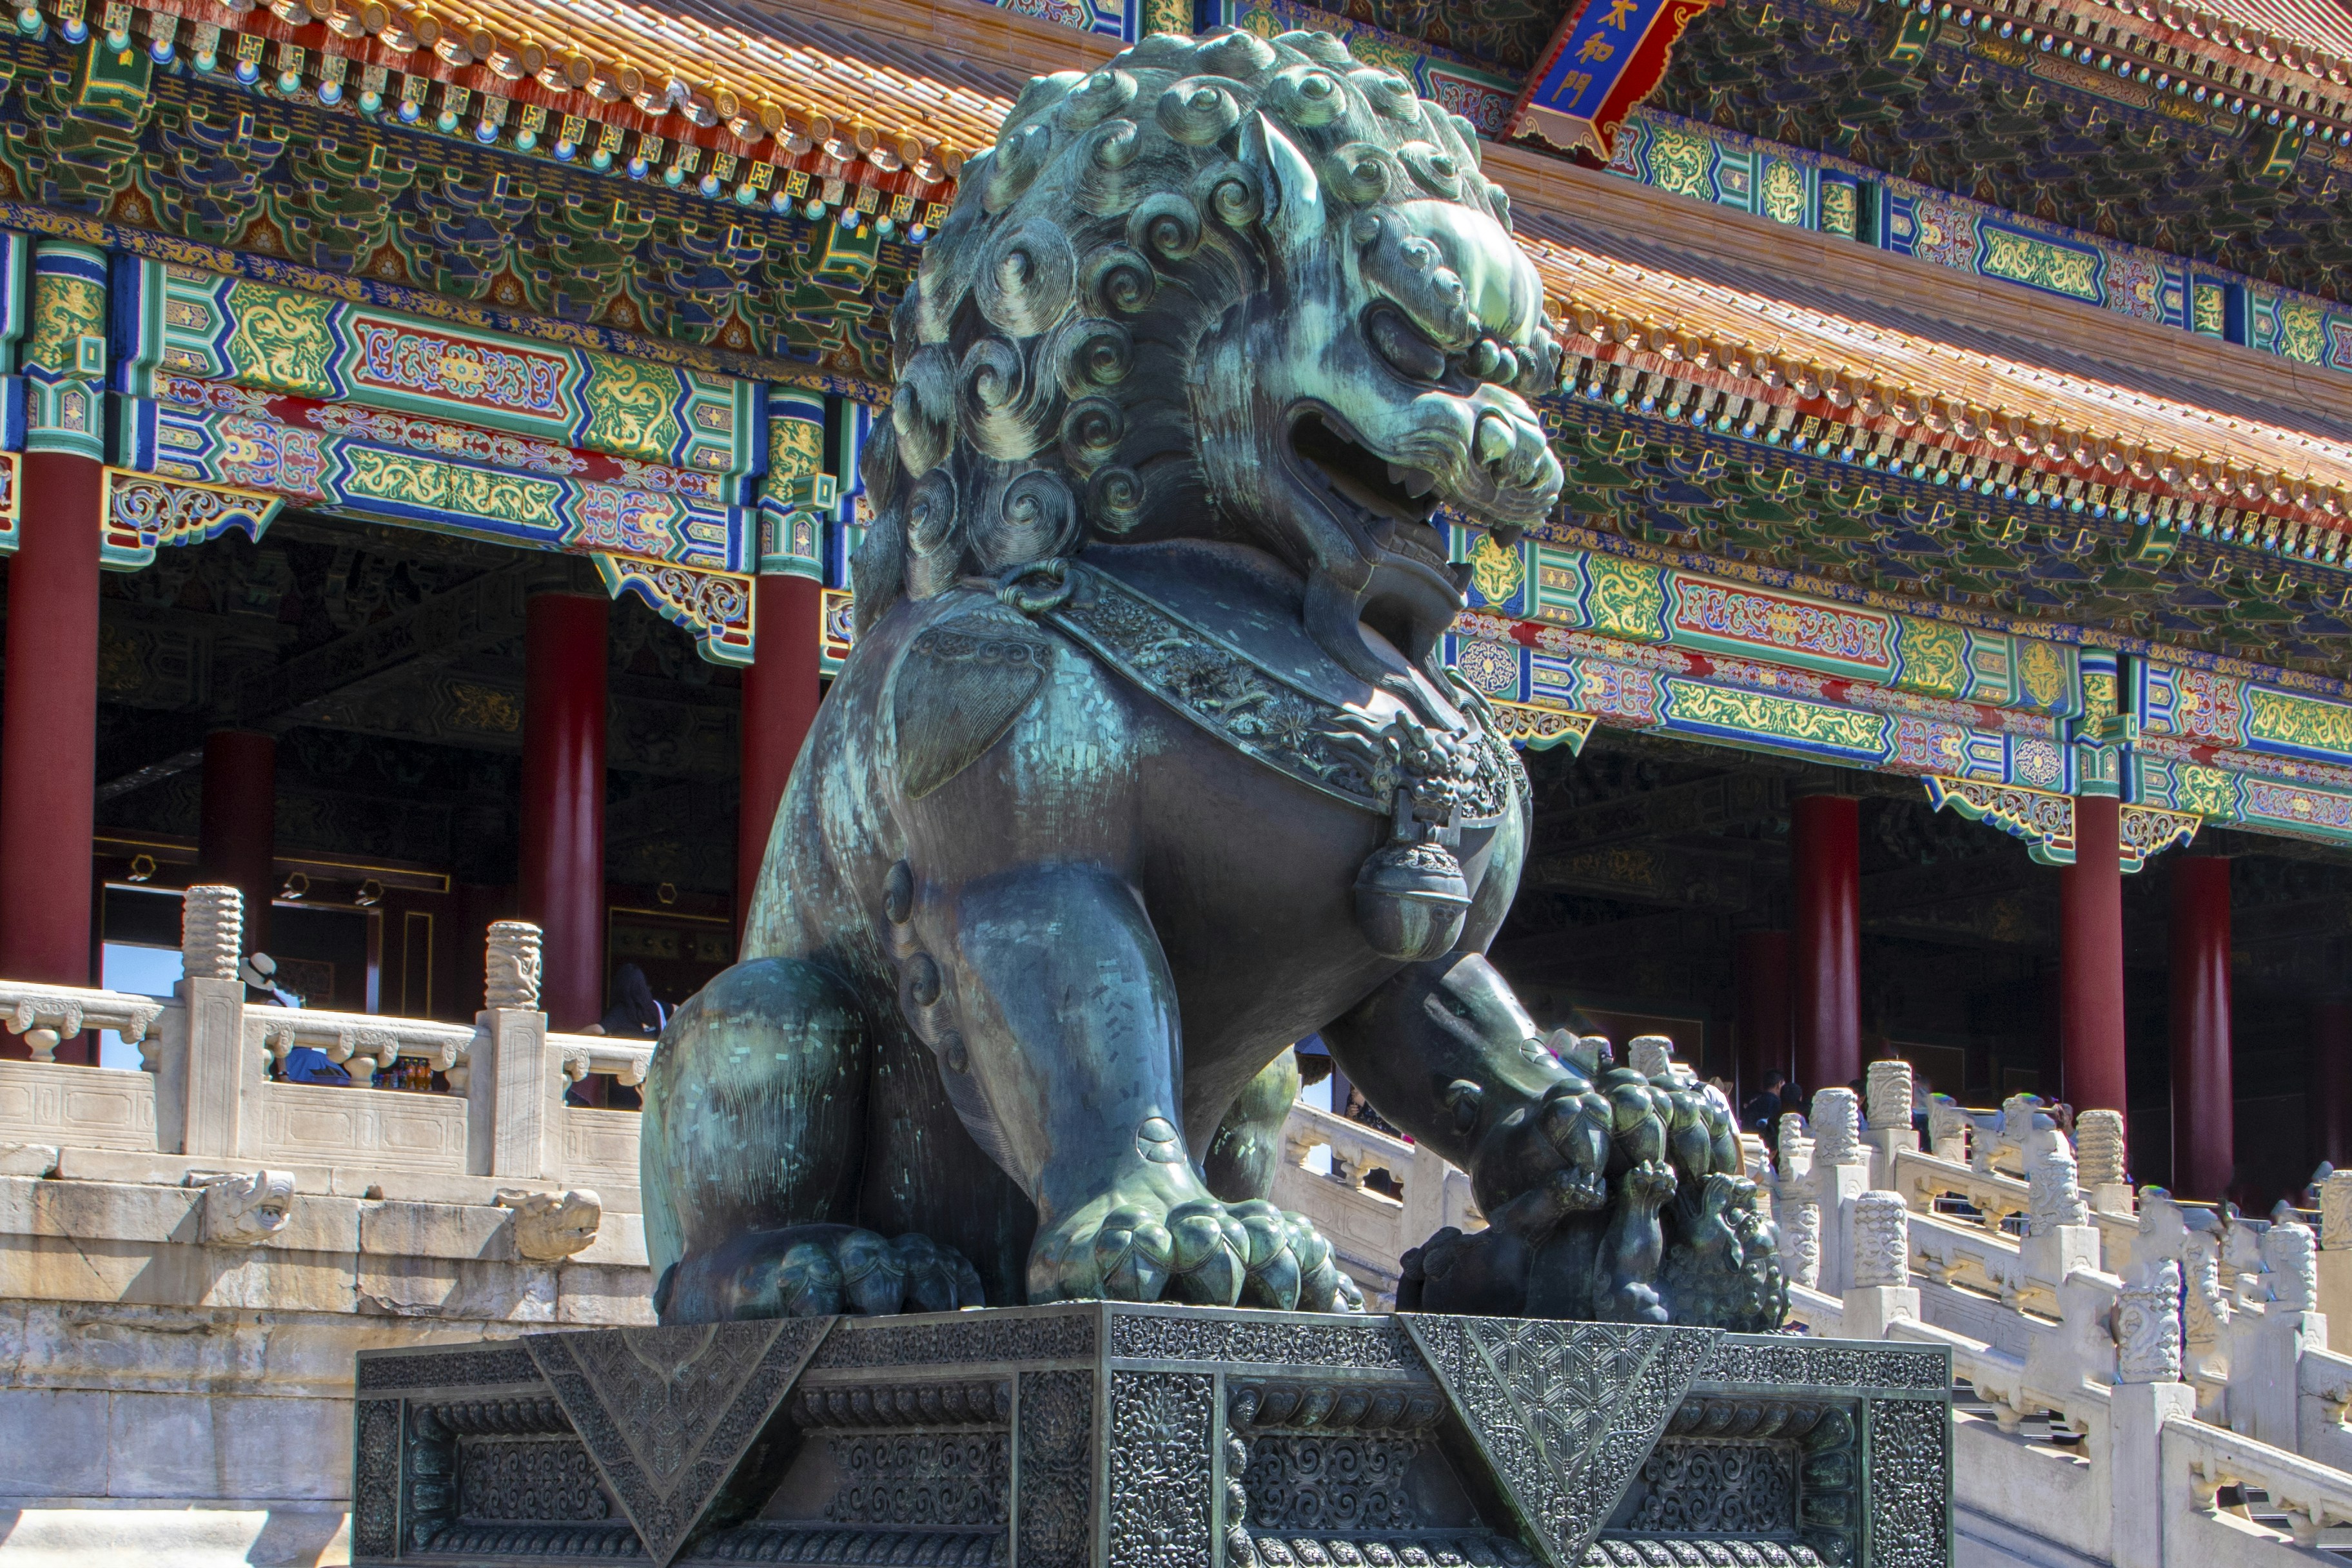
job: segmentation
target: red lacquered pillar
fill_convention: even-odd
[[[1858,801],[1851,797],[1819,795],[1801,796],[1792,802],[1791,857],[1794,879],[1795,930],[1792,934],[1795,1077],[1808,1096],[1828,1087],[1843,1087],[1861,1076],[1859,956],[1859,857]]]
[[[1767,1074],[1775,1070],[1789,1074],[1792,1065],[1789,931],[1775,930],[1751,930],[1736,932],[1734,957],[1738,1039],[1738,1096],[1739,1104],[1761,1091]]]
[[[268,952],[269,911],[276,887],[273,876],[275,818],[275,737],[251,731],[219,731],[205,736],[199,821],[198,879],[202,883],[234,885],[244,894],[243,951]]]
[[[2324,1160],[2341,1169],[2352,1162],[2352,1000],[2335,996],[2314,1005],[2311,1020],[2311,1045],[2315,1068],[2308,1119],[2311,1142],[2305,1164],[2314,1165]]]
[[[22,458],[24,491],[19,546],[9,565],[5,683],[0,681],[0,978],[75,986],[89,985],[100,521],[103,469],[95,459],[60,452],[28,452]]]
[[[2076,859],[2060,870],[2061,955],[2060,998],[2061,1097],[2078,1111],[2093,1109],[2126,1110],[2123,937],[2119,851],[2120,801],[2111,796],[2084,796],[2076,799]]]
[[[803,744],[814,719],[821,694],[818,668],[822,590],[817,581],[800,575],[773,574],[758,577],[754,610],[755,659],[743,674],[740,748],[739,840],[736,905],[738,938],[748,930],[749,911],[773,820]]]
[[[527,608],[520,867],[522,916],[543,929],[542,1005],[554,1030],[575,1030],[595,1024],[604,1013],[604,872],[608,601],[600,597],[550,594],[531,598]]]
[[[2172,1190],[2179,1196],[2216,1202],[2225,1196],[2234,1170],[2230,952],[2230,875],[2227,858],[2183,856],[2173,867],[2170,920],[2170,1037],[2172,1072]]]

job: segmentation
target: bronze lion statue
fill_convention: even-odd
[[[1777,1325],[1779,1274],[1727,1108],[1673,1071],[1640,1075],[1587,1047],[1557,1056],[1482,953],[1508,909],[1531,829],[1528,778],[1483,700],[1444,669],[1440,639],[1464,604],[1440,507],[1506,531],[1544,517],[1564,480],[1528,398],[1556,391],[1560,369],[1539,286],[1466,125],[1322,33],[1150,37],[1096,73],[1034,79],[962,185],[894,321],[897,390],[862,464],[875,521],[856,554],[856,647],[821,710],[773,826],[740,962],[677,1012],[652,1061],[644,1121],[642,1190],[665,1321],[1107,1298],[1328,1310],[1361,1305],[1324,1237],[1266,1201],[1297,1076],[1291,1043],[1315,1033],[1384,1115],[1469,1172],[1490,1230],[1443,1237],[1414,1258],[1411,1288],[1427,1308]]]

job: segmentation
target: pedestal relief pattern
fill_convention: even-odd
[[[1413,1315],[1403,1319],[1530,1531],[1556,1568],[1566,1568],[1581,1558],[1674,1413],[1719,1337],[1715,1331]]]
[[[1872,1568],[1946,1568],[1949,1561],[1949,1408],[1944,1401],[1878,1399],[1869,1405],[1870,1531],[1868,1551]]]
[[[397,1547],[401,1446],[402,1407],[399,1399],[362,1399],[355,1407],[354,1439],[353,1506],[351,1524],[353,1552],[362,1555],[390,1555]]]
[[[1018,1559],[1024,1568],[1081,1568],[1087,1560],[1093,1516],[1094,1375],[1088,1372],[1046,1371],[1022,1374],[1016,1417],[1019,1462],[1018,1509]]]
[[[1664,1439],[1643,1463],[1638,1480],[1646,1489],[1629,1521],[1630,1530],[1682,1533],[1773,1534],[1792,1532],[1795,1525],[1795,1469],[1793,1447],[1758,1442],[1671,1438]]]
[[[530,1336],[525,1342],[605,1480],[658,1565],[675,1555],[779,1405],[833,1321],[822,1318]]]
[[[355,1561],[381,1566],[419,1555],[497,1568],[572,1560],[928,1563],[967,1568],[1948,1568],[1948,1364],[1941,1347],[1840,1343],[1668,1327],[1417,1315],[1338,1321],[1302,1314],[1090,1305],[885,1321],[782,1321],[527,1336],[520,1345],[368,1353],[361,1377],[402,1392],[362,1391],[354,1406]]]
[[[1213,1546],[1211,1512],[1213,1378],[1205,1373],[1118,1373],[1110,1379],[1109,1558],[1123,1568],[1209,1568]]]

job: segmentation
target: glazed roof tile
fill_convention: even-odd
[[[1909,421],[1995,429],[2055,423],[2089,441],[2179,456],[2182,475],[2210,479],[2235,464],[2248,485],[2312,520],[2352,510],[2352,384],[2081,307],[1963,279],[1920,263],[1630,185],[1514,147],[1491,146],[1488,170],[1517,196],[1530,250],[1571,325],[1582,307],[1588,349],[1612,358],[1643,354],[1723,381],[1735,379],[1711,344],[1768,353],[1758,388],[1787,399],[1791,371],[1865,406],[1883,402]],[[373,0],[281,0],[239,17],[208,0],[154,0],[183,16],[317,43],[386,66],[578,112],[763,158],[828,159],[902,174],[942,198],[964,153],[985,147],[1030,74],[1097,65],[1115,42],[982,5],[898,0],[839,0],[820,16],[771,0],[575,0],[561,11],[540,0],[432,0],[413,9],[387,9]],[[2235,5],[2309,10],[2352,34],[2328,0],[2231,0]],[[1544,213],[1608,212],[1609,226],[1544,220]],[[2185,22],[2170,0],[2119,0]]]
[[[1677,332],[1696,344],[1708,341],[1832,372],[1855,390],[1880,386],[1896,395],[1975,405],[1994,424],[2003,415],[2218,462],[2315,476],[2328,485],[2352,488],[2352,430],[2329,431],[2288,411],[2145,373],[2128,374],[2089,356],[2028,342],[1891,301],[1840,299],[1831,291],[1705,260],[1596,228],[1538,218],[1521,236],[1563,321],[1573,328],[1580,315],[1647,325],[1654,343]]]
[[[1488,172],[1513,191],[1520,238],[1536,262],[1572,352],[1643,365],[1844,420],[1874,404],[1873,427],[2004,461],[2054,466],[2106,483],[2137,459],[2150,471],[2134,479],[2214,500],[2234,479],[2236,503],[2338,530],[2352,517],[2352,381],[2080,305],[1954,275],[1946,268],[1722,208],[1711,208],[1510,150],[1488,149]]]
[[[751,158],[810,168],[830,160],[827,177],[893,176],[887,183],[942,198],[964,155],[986,146],[1025,81],[1038,72],[1090,68],[1112,42],[982,5],[906,4],[904,0],[839,0],[820,9],[725,0],[434,0],[388,5],[382,0],[269,0],[267,8],[210,0],[136,0],[136,9],[277,42],[523,104]],[[38,0],[79,26],[86,0]]]

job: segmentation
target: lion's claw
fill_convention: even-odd
[[[1095,1270],[1106,1294],[1113,1299],[1149,1300],[1158,1300],[1170,1276],[1173,1245],[1169,1230],[1141,1211],[1128,1206],[1105,1216],[1092,1246]]]
[[[892,1239],[856,1227],[832,1223],[743,1233],[718,1249],[685,1259],[667,1272],[656,1295],[656,1310],[665,1323],[754,1319],[950,1310],[985,1302],[981,1281],[971,1264],[956,1251],[913,1232]]]
[[[1671,1166],[1662,1160],[1645,1161],[1627,1171],[1622,1178],[1623,1189],[1628,1200],[1654,1206],[1662,1205],[1675,1195],[1678,1182]]]
[[[1205,1197],[1162,1208],[1151,1195],[1120,1203],[1094,1219],[1094,1205],[1040,1238],[1032,1258],[1031,1300],[1095,1298],[1145,1302],[1163,1300],[1213,1306],[1247,1306],[1316,1311],[1362,1310],[1362,1295],[1338,1268],[1329,1244],[1304,1218],[1261,1201],[1227,1205]]]
[[[1606,1181],[1598,1172],[1572,1167],[1558,1173],[1556,1179],[1556,1201],[1563,1212],[1588,1212],[1600,1209],[1606,1205],[1608,1196]]]

